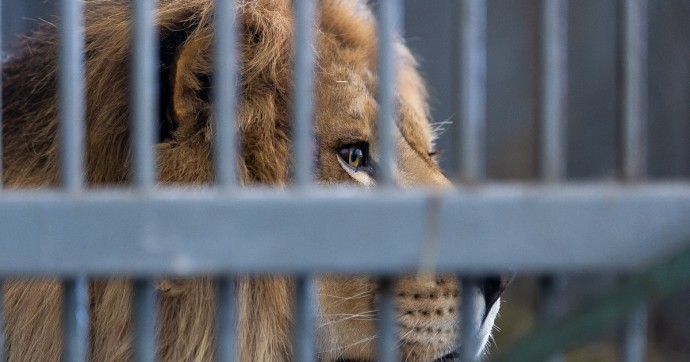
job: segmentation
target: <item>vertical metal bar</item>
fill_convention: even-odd
[[[228,189],[237,186],[237,159],[238,149],[236,133],[237,85],[237,32],[235,15],[236,11],[235,0],[217,0],[215,12],[215,87],[214,99],[216,132],[215,139],[215,152],[214,156],[216,179],[218,186]]]
[[[461,4],[460,49],[460,83],[461,87],[459,104],[461,117],[460,138],[461,143],[459,159],[461,163],[460,167],[462,180],[471,183],[480,181],[485,178],[486,140],[485,141],[486,123],[486,39],[487,6],[485,0],[462,0]]]
[[[157,126],[158,108],[158,39],[156,25],[156,12],[154,0],[138,0],[132,2],[133,10],[133,62],[131,102],[132,110],[132,128],[133,166],[132,170],[135,187],[145,190],[153,187],[157,179],[156,160],[154,146]]]
[[[66,280],[63,285],[63,331],[64,361],[88,361],[88,337],[89,321],[88,308],[89,304],[88,287],[88,282],[86,277],[80,277]]]
[[[475,361],[478,356],[479,347],[478,334],[479,320],[477,319],[478,311],[478,307],[476,299],[477,295],[477,281],[473,278],[462,278],[462,297],[460,301],[461,318],[460,322],[461,350],[461,360],[465,362]]]
[[[314,63],[313,44],[314,40],[315,2],[311,0],[297,0],[294,4],[296,33],[294,46],[295,58],[295,70],[294,123],[294,130],[293,135],[295,163],[294,174],[296,185],[301,188],[307,187],[312,183],[313,151],[313,95]]]
[[[646,177],[647,137],[646,133],[647,121],[647,75],[648,7],[647,0],[623,0],[620,4],[622,24],[622,83],[621,87],[622,143],[620,152],[621,156],[621,171],[624,181],[634,181]],[[640,307],[624,325],[623,356],[625,362],[641,361],[645,360],[646,330],[646,307]]]
[[[566,167],[565,131],[567,112],[567,15],[567,0],[542,0],[542,57],[543,61],[541,119],[540,176],[547,181],[558,181],[565,177]]]
[[[0,361],[5,361],[5,342],[4,313],[4,280],[0,277]]]
[[[545,323],[561,316],[563,311],[563,295],[565,288],[566,279],[562,276],[546,276],[540,280],[540,313],[541,323]],[[554,354],[547,359],[548,362],[561,362],[565,360],[561,354]]]
[[[399,354],[396,347],[396,323],[394,311],[393,294],[393,285],[391,279],[384,278],[379,281],[379,301],[377,307],[378,317],[379,315],[377,328],[378,332],[378,342],[377,346],[378,354],[378,361],[383,362],[394,362],[399,361]]]
[[[216,342],[217,358],[218,362],[230,362],[235,360],[235,310],[236,305],[235,300],[235,285],[234,281],[226,277],[220,277],[216,285],[217,289],[216,324],[218,333]]]
[[[644,177],[646,171],[647,139],[646,134],[647,110],[647,0],[622,0],[621,11],[623,37],[622,72],[621,97],[622,125],[621,166],[623,179],[629,181]]]
[[[157,304],[156,291],[151,280],[146,279],[138,279],[134,281],[134,330],[135,362],[150,362],[156,360],[156,314]]]
[[[378,24],[378,74],[379,78],[378,89],[379,114],[378,121],[378,150],[380,161],[380,166],[377,172],[378,183],[382,186],[391,186],[394,181],[394,171],[397,163],[395,149],[394,136],[397,114],[397,57],[395,53],[395,36],[400,33],[397,28],[401,14],[401,3],[397,0],[379,1]]]
[[[2,110],[4,109],[3,102],[3,83],[1,73],[0,74],[0,160],[4,160],[3,151],[3,133],[4,127],[3,114]],[[0,0],[0,59],[4,59],[4,54],[3,50],[2,37],[3,31],[2,24],[2,18],[3,14],[2,9],[2,3]],[[3,163],[5,162],[0,162],[0,190],[2,190],[4,186],[4,176]],[[0,361],[3,361],[2,336],[2,330],[0,329]],[[2,296],[1,283],[0,284],[0,297]],[[0,313],[0,319],[2,319],[2,313]],[[0,327],[2,326],[2,321],[0,321]],[[2,311],[0,307],[0,312]]]
[[[85,129],[84,124],[84,68],[83,57],[84,49],[83,26],[83,8],[81,0],[61,0],[60,41],[60,80],[59,84],[60,90],[60,122],[61,180],[64,187],[70,191],[77,191],[83,187],[83,169]]]
[[[622,360],[626,362],[642,362],[646,360],[645,356],[646,352],[646,345],[647,313],[646,306],[644,306],[639,308],[634,312],[632,314],[626,322],[623,329],[623,340],[622,342],[623,356]]]
[[[307,276],[298,276],[295,280],[295,318],[293,343],[295,360],[307,362],[310,361],[316,361],[315,350],[314,351],[315,341],[314,335],[315,331],[314,312],[313,307],[315,295],[314,294],[314,282],[312,278]]]

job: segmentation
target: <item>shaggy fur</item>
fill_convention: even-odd
[[[374,184],[370,175],[347,169],[338,158],[338,148],[361,141],[370,144],[372,157],[376,159],[376,61],[375,24],[368,7],[354,0],[323,0],[319,2],[320,19],[316,30],[316,122],[318,178],[323,184],[350,183]],[[209,99],[212,74],[213,0],[158,0],[161,52],[160,142],[157,146],[161,184],[207,184],[213,182],[212,165],[213,123]],[[289,0],[242,0],[238,6],[241,52],[238,126],[243,146],[239,163],[242,184],[282,185],[289,182],[292,45],[292,8]],[[89,185],[127,184],[130,179],[129,109],[130,17],[129,0],[89,0],[85,2],[86,20],[87,143],[86,176]],[[58,182],[56,26],[48,23],[27,38],[3,65],[4,91],[4,182],[10,188],[54,187]],[[333,361],[337,359],[374,360],[375,283],[368,279],[325,277],[319,281],[319,349],[322,360]],[[454,349],[457,332],[455,307],[460,286],[454,279],[429,279],[409,277],[397,281],[401,350],[409,360],[434,360]],[[213,284],[205,278],[160,280],[159,356],[162,361],[209,361],[214,355],[213,317],[215,309]],[[240,361],[290,361],[292,283],[285,277],[247,277],[238,284],[238,352]],[[59,361],[61,354],[60,320],[61,284],[55,280],[16,280],[5,283],[7,352],[10,361]],[[449,184],[431,156],[433,137],[427,115],[426,92],[409,51],[399,42],[396,51],[399,62],[399,116],[396,138],[399,161],[395,179],[401,186],[420,185],[446,188]],[[124,280],[92,280],[90,287],[90,354],[93,361],[132,360],[131,284]]]

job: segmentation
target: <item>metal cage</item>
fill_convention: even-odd
[[[1,278],[20,276],[58,276],[64,280],[64,309],[65,361],[85,361],[88,354],[87,277],[125,275],[135,278],[136,360],[155,360],[155,295],[150,280],[160,275],[211,275],[218,278],[218,302],[229,307],[217,315],[219,345],[218,360],[233,360],[233,278],[248,272],[284,273],[295,277],[297,289],[296,325],[294,332],[295,360],[315,361],[313,319],[310,303],[314,274],[325,272],[362,272],[380,276],[384,289],[380,300],[379,349],[380,361],[396,361],[394,320],[388,280],[403,271],[414,271],[428,263],[436,269],[453,272],[470,285],[476,276],[509,268],[552,275],[556,280],[567,272],[580,270],[634,272],[688,245],[690,238],[690,187],[685,183],[658,183],[645,180],[647,101],[647,0],[621,0],[620,177],[613,181],[580,184],[566,183],[567,51],[567,0],[542,1],[539,163],[540,183],[486,183],[486,138],[487,0],[463,0],[456,3],[458,54],[449,72],[456,80],[459,127],[452,137],[457,140],[458,187],[451,191],[397,190],[392,182],[394,158],[392,133],[395,117],[395,61],[392,49],[402,18],[402,4],[398,1],[378,1],[379,47],[379,141],[382,167],[377,189],[366,193],[354,190],[326,190],[312,183],[310,155],[314,58],[310,52],[316,3],[309,0],[295,0],[295,150],[294,185],[285,190],[245,189],[237,185],[235,160],[238,141],[233,131],[236,102],[215,102],[217,135],[215,160],[216,184],[206,189],[181,190],[156,186],[154,142],[157,96],[155,0],[133,0],[134,45],[132,110],[133,116],[134,183],[130,189],[86,190],[83,179],[84,111],[82,1],[61,0],[60,50],[61,188],[52,191],[0,191]],[[235,46],[233,37],[216,37],[215,99],[235,99]],[[626,362],[643,360],[644,313],[643,309],[632,318],[626,343]],[[234,26],[234,1],[217,0],[216,31],[230,35]],[[368,229],[358,238],[331,232],[341,228],[331,215],[337,209]],[[472,314],[472,303],[464,303],[463,315]],[[469,332],[465,345],[478,344]],[[327,262],[323,255],[340,255]],[[468,353],[462,360],[475,360]]]

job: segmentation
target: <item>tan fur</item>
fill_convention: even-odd
[[[376,28],[370,11],[360,2],[347,0],[321,0],[316,35],[316,133],[318,141],[318,178],[322,184],[356,183],[337,160],[337,149],[351,142],[368,142],[376,159]],[[243,146],[239,162],[242,184],[282,185],[289,182],[292,45],[292,9],[288,0],[239,0],[238,14],[242,57],[238,126]],[[207,184],[213,181],[212,164],[213,121],[204,78],[212,72],[213,0],[159,0],[158,23],[163,43],[179,36],[164,76],[169,92],[162,122],[173,129],[170,138],[158,143],[160,182],[167,184]],[[128,134],[130,11],[126,0],[87,0],[86,5],[87,154],[86,173],[88,184],[97,186],[128,183],[131,159]],[[56,111],[56,28],[49,24],[23,41],[22,48],[4,63],[4,183],[11,188],[53,187],[58,181],[58,147]],[[336,359],[373,360],[376,283],[366,278],[324,277],[319,281],[319,356],[328,362]],[[436,359],[455,348],[458,283],[453,279],[408,278],[396,281],[402,351],[410,361]],[[241,361],[290,361],[290,345],[292,284],[285,276],[244,277],[238,284],[238,346]],[[213,318],[215,309],[213,282],[205,278],[160,280],[160,359],[164,361],[210,361],[214,354]],[[60,319],[61,287],[57,281],[15,280],[5,284],[7,341],[9,361],[58,361],[61,355]],[[434,136],[429,125],[425,89],[409,50],[399,42],[396,52],[400,62],[399,81],[400,116],[396,138],[399,161],[396,179],[401,186],[423,185],[446,188],[449,184],[430,155]],[[91,281],[90,352],[93,361],[132,360],[131,284],[125,279]]]

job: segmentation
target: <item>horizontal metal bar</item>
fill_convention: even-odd
[[[690,184],[630,185],[611,184],[558,186],[490,185],[445,192],[435,196],[430,192],[385,190],[376,192],[359,189],[326,189],[303,195],[279,191],[248,191],[235,196],[211,190],[161,190],[144,200],[134,192],[101,192],[85,193],[76,199],[57,193],[0,193],[0,247],[0,275],[93,273],[98,274],[245,272],[255,271],[290,272],[344,271],[377,272],[415,270],[430,257],[421,252],[429,226],[425,216],[430,197],[439,197],[438,248],[434,261],[438,268],[463,272],[496,272],[512,267],[535,272],[616,270],[632,271],[682,248],[690,242]]]

